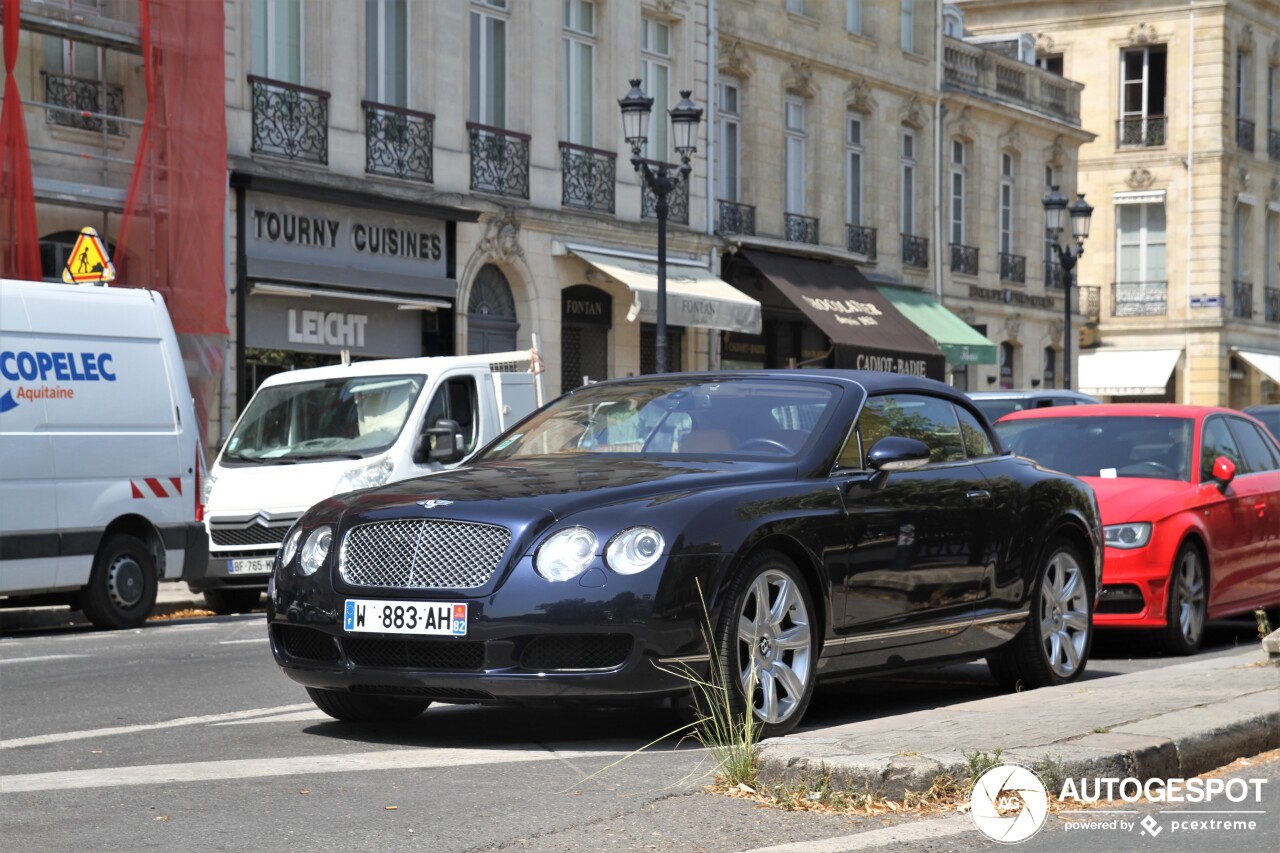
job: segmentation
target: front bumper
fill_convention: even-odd
[[[1171,568],[1170,558],[1165,558],[1160,549],[1150,546],[1137,549],[1106,548],[1105,554],[1101,600],[1094,618],[1095,626],[1102,628],[1160,628],[1166,626],[1167,598]]]

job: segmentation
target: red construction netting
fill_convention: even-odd
[[[18,53],[20,29],[20,1],[6,0],[3,4],[3,57],[6,76],[2,112],[0,116],[0,277],[38,281],[42,278],[31,165],[23,112],[23,104],[14,74]]]

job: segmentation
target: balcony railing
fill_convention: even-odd
[[[1268,132],[1268,156],[1272,161],[1280,160],[1280,130],[1270,129]]]
[[[1112,284],[1112,316],[1118,317],[1141,316],[1164,316],[1167,312],[1167,281],[1152,281],[1150,282],[1118,282]]]
[[[668,221],[688,225],[689,219],[689,178],[685,177],[679,181],[677,186],[668,196]],[[657,217],[657,196],[642,179],[641,183],[642,199],[641,218],[652,219]],[[673,164],[666,164],[667,171],[673,174],[678,172],[680,167]],[[656,169],[662,164],[655,160],[644,160],[652,169]]]
[[[1043,262],[1044,272],[1044,283],[1046,289],[1051,289],[1062,290],[1063,286],[1062,268],[1056,260],[1047,260]]]
[[[1235,280],[1232,285],[1233,299],[1233,317],[1248,319],[1253,318],[1253,283],[1245,281]]]
[[[104,127],[103,114],[117,116],[124,115],[124,87],[98,80],[42,71],[44,79],[44,97],[47,104],[64,109],[46,109],[46,123],[101,133]],[[122,123],[108,120],[104,123],[110,135],[125,136],[125,128]]]
[[[873,227],[851,224],[846,224],[846,247],[849,252],[864,255],[869,261],[877,258],[877,230]]]
[[[1096,286],[1081,286],[1076,288],[1079,301],[1078,310],[1085,316],[1088,323],[1096,324],[1100,321],[1101,311],[1101,288]]]
[[[756,232],[755,219],[755,206],[722,199],[718,203],[718,233],[722,235],[739,235],[754,236]]]
[[[1255,123],[1251,120],[1243,118],[1237,118],[1236,125],[1236,141],[1237,145],[1240,149],[1252,152],[1255,147]]]
[[[944,38],[944,80],[946,88],[969,92],[981,96],[1007,102],[1058,118],[1076,126],[1080,126],[1080,102],[1081,84],[999,53],[948,36]]]
[[[819,218],[786,212],[784,216],[784,229],[786,241],[812,244],[819,244]]]
[[[525,199],[529,199],[530,163],[530,135],[472,122],[466,122],[470,143],[471,170],[470,185],[471,190]]]
[[[902,261],[904,266],[920,269],[929,269],[929,242],[928,238],[901,233]]]
[[[1019,255],[1001,252],[1000,257],[1000,275],[1001,281],[1016,283],[1025,283],[1026,277],[1026,258]]]
[[[328,92],[251,75],[248,80],[252,88],[252,152],[327,165],[328,153]]]
[[[1119,119],[1117,123],[1117,147],[1156,147],[1165,145],[1167,117],[1163,116],[1139,116]]]
[[[1264,314],[1266,322],[1280,322],[1280,288],[1266,287],[1264,291]]]
[[[953,242],[950,246],[951,252],[951,271],[971,275],[978,275],[979,269],[979,251],[977,247],[967,246]]]
[[[598,212],[613,213],[615,209],[616,153],[560,141],[562,177],[562,206]]]
[[[365,113],[366,151],[366,173],[430,183],[433,181],[433,133],[434,115],[366,100],[361,102]]]

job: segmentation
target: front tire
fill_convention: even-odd
[[[719,658],[729,684],[732,709],[740,718],[749,709],[760,726],[761,737],[778,737],[794,728],[802,718],[812,696],[816,675],[819,628],[813,620],[816,613],[808,584],[794,563],[780,552],[764,551],[753,556],[731,586],[716,634]]]
[[[158,591],[158,580],[154,558],[143,541],[131,535],[114,534],[105,538],[95,559],[88,585],[81,590],[79,603],[83,612],[96,627],[109,630],[135,628],[143,624],[153,610]]]
[[[988,658],[988,666],[997,682],[1008,689],[1019,690],[1066,684],[1077,680],[1083,673],[1090,653],[1093,631],[1093,593],[1087,578],[1088,565],[1076,546],[1065,540],[1060,539],[1053,542],[1042,562],[1034,584],[1028,623],[1014,640],[1000,652]]]
[[[1175,557],[1168,586],[1166,612],[1166,626],[1159,632],[1160,644],[1167,653],[1182,656],[1189,655],[1197,651],[1202,642],[1206,618],[1207,600],[1206,565],[1198,548],[1189,542],[1183,544]]]
[[[307,687],[306,691],[313,702],[321,711],[339,721],[363,723],[408,721],[417,718],[430,704],[430,700],[405,699],[372,695],[365,695]]]

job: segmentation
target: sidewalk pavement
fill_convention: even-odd
[[[0,609],[0,631],[42,629],[71,626],[90,625],[89,621],[81,611],[70,609],[64,605],[26,608]],[[193,592],[184,581],[164,581],[159,586],[153,616],[166,616],[185,610],[203,610],[208,609],[202,594]]]
[[[819,778],[823,769],[831,773],[833,786],[878,792],[891,799],[900,799],[906,790],[926,792],[941,773],[962,781],[971,771],[965,754],[1000,752],[1000,763],[1017,763],[1037,771],[1051,788],[1057,780],[1086,777],[1189,778],[1240,758],[1280,747],[1280,666],[1270,665],[1260,645],[1238,653],[1056,687],[991,697],[932,709],[791,734],[762,743],[760,778],[770,784]]]

